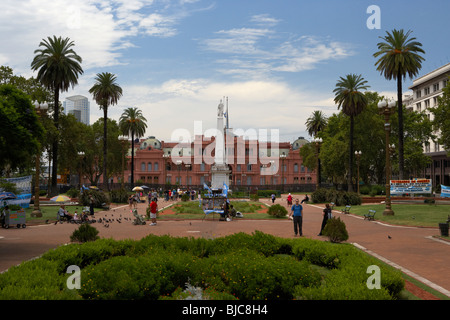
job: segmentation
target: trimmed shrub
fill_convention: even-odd
[[[124,189],[119,189],[115,190],[111,190],[109,193],[110,199],[112,203],[128,203],[128,199],[129,197],[128,192]]]
[[[346,229],[345,223],[338,218],[333,218],[328,220],[324,229],[323,232],[324,235],[329,237],[330,241],[334,243],[337,243],[348,240],[348,233]]]
[[[349,244],[336,244],[310,239],[284,239],[257,231],[252,235],[241,233],[215,239],[200,239],[150,235],[140,240],[124,240],[102,239],[81,244],[69,244],[49,251],[40,258],[26,262],[0,275],[0,299],[112,299],[136,299],[140,300],[192,298],[213,299],[332,299],[336,300],[353,299],[396,299],[404,286],[401,272],[377,260]],[[81,290],[68,290],[65,283],[69,276],[66,271],[71,264],[81,268]],[[367,289],[367,268],[372,265],[380,266],[381,275],[381,289]]]
[[[288,213],[285,207],[279,204],[275,204],[271,206],[270,206],[268,210],[268,214],[277,218],[281,218],[286,216]]]
[[[76,230],[73,233],[70,237],[71,241],[74,242],[76,241],[81,242],[94,241],[98,239],[99,237],[98,235],[99,231],[94,227],[86,223],[84,223]]]
[[[351,205],[359,205],[363,202],[361,196],[356,193],[352,192],[338,191],[334,189],[330,189],[320,188],[312,193],[311,200],[315,203],[329,203],[333,202],[336,206]]]
[[[84,190],[80,198],[80,202],[82,206],[89,206],[90,204],[90,198],[91,194],[94,200],[94,207],[98,208],[102,208],[104,203],[110,203],[109,197],[104,192],[96,190]]]

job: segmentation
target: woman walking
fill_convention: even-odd
[[[321,236],[322,234],[322,232],[325,227],[328,220],[332,218],[332,211],[329,205],[330,204],[326,204],[322,214],[323,214],[323,218],[320,232],[319,232],[318,236]]]

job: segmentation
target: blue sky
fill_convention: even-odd
[[[61,98],[77,94],[86,95],[91,101],[91,124],[103,115],[88,93],[97,72],[115,73],[124,93],[118,105],[111,106],[109,116],[117,121],[126,107],[139,107],[149,122],[146,136],[153,135],[163,140],[178,140],[171,135],[178,129],[185,129],[193,135],[194,121],[202,121],[203,131],[216,126],[216,106],[225,95],[229,100],[230,126],[236,129],[269,129],[279,130],[280,141],[291,141],[300,136],[308,137],[304,123],[314,110],[322,110],[327,116],[337,111],[332,92],[339,77],[351,73],[362,74],[373,90],[394,98],[396,87],[395,81],[386,81],[375,69],[373,55],[382,36],[393,29],[411,30],[426,52],[420,76],[450,62],[450,44],[446,26],[450,4],[449,0],[415,1],[335,0],[331,1],[269,0],[96,0],[20,1],[0,0],[2,9],[0,13],[0,65],[9,65],[16,73],[31,77],[30,63],[41,39],[54,35],[68,37],[76,43],[74,48],[83,59],[84,72],[75,88],[63,93]],[[371,4],[380,7],[380,29],[368,29],[366,23],[371,14],[366,11]],[[405,94],[412,81],[407,79],[404,84]]]

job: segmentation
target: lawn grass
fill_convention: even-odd
[[[198,219],[204,217],[204,213],[202,209],[199,205],[198,201],[190,201],[186,202],[180,202],[173,205],[164,210],[172,210],[176,213],[173,215],[168,215],[160,214],[158,218],[163,220],[166,219],[171,219],[175,218],[180,219]],[[271,216],[264,212],[257,212],[264,209],[264,205],[262,203],[253,201],[230,201],[230,204],[233,205],[237,212],[241,212],[244,216],[244,218],[255,219],[281,219],[279,218],[275,218]],[[204,219],[212,219],[214,218],[212,214],[210,214]],[[160,213],[164,213],[163,209]],[[218,217],[218,213],[214,215]]]
[[[32,206],[29,208],[25,208],[26,220],[33,222],[42,223],[46,221],[46,220],[55,221],[57,216],[57,213],[61,205],[51,205],[47,206],[43,205],[40,205],[40,210],[42,214],[42,217],[31,217],[32,210],[34,210]],[[79,205],[65,205],[65,209],[72,215],[77,211],[78,214],[82,214],[83,206]],[[98,208],[94,208],[94,212],[102,209]]]
[[[352,214],[363,216],[368,213],[369,210],[376,210],[375,220],[381,221],[398,225],[430,227],[438,227],[438,224],[446,222],[450,211],[450,205],[410,204],[393,204],[391,209],[395,212],[393,216],[384,216],[382,212],[386,209],[384,204],[359,205],[351,207],[350,212]],[[345,207],[336,207],[333,209],[339,211]]]

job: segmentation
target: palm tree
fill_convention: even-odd
[[[305,124],[306,124],[306,128],[308,133],[311,137],[315,136],[326,127],[327,121],[326,115],[325,117],[323,113],[323,112],[319,110],[315,110],[312,114],[307,120]]]
[[[402,88],[402,81],[408,74],[411,79],[416,76],[421,68],[421,62],[425,59],[417,53],[425,53],[421,43],[417,42],[415,37],[410,37],[411,29],[405,34],[403,30],[396,30],[394,29],[391,34],[389,31],[385,37],[379,37],[385,41],[377,44],[379,51],[373,54],[374,58],[380,57],[376,63],[377,69],[387,80],[397,79],[398,120],[399,132],[399,173],[400,179],[404,179],[404,142]]]
[[[131,183],[134,187],[134,140],[135,136],[138,138],[144,136],[147,126],[146,122],[146,118],[142,115],[142,111],[137,108],[126,108],[122,114],[119,120],[119,127],[122,133],[122,134],[126,135],[131,134],[132,147],[131,176]]]
[[[108,190],[107,165],[107,114],[109,106],[117,104],[119,99],[122,95],[122,89],[116,82],[116,76],[108,72],[97,73],[95,80],[97,82],[93,85],[89,91],[93,96],[94,99],[102,110],[104,114],[103,119],[104,123],[103,152],[103,178],[104,188]]]
[[[367,81],[360,75],[350,74],[345,77],[347,78],[340,77],[340,80],[337,82],[336,87],[333,91],[335,94],[334,102],[338,104],[338,109],[342,107],[342,112],[346,115],[350,117],[350,134],[349,141],[350,139],[349,162],[349,168],[348,181],[349,191],[353,191],[352,179],[353,165],[353,139],[354,121],[354,117],[361,113],[367,104],[367,98],[360,90],[367,90],[368,86],[366,85]]]
[[[38,71],[37,80],[48,89],[54,93],[53,118],[55,126],[58,130],[59,118],[59,92],[68,91],[69,87],[74,87],[78,82],[78,76],[84,73],[81,67],[82,58],[72,49],[74,42],[67,38],[52,36],[42,40],[39,45],[40,48],[34,51],[35,56],[31,64],[32,71]],[[52,147],[52,159],[53,159],[51,188],[50,195],[56,193],[57,183],[58,147],[58,139],[54,139]]]

